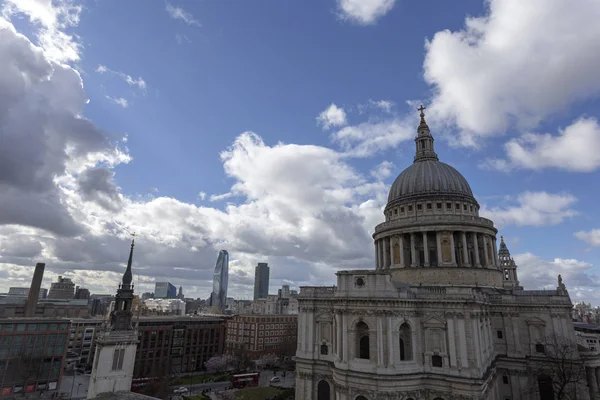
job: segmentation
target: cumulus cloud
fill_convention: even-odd
[[[600,167],[600,127],[596,118],[582,118],[575,121],[570,125],[559,131],[559,135],[527,133],[519,138],[511,140],[505,145],[506,159],[488,159],[480,166],[484,168],[505,171],[516,169],[525,169],[538,170],[544,168],[555,168],[575,172],[591,172]]]
[[[375,23],[382,17],[392,10],[397,0],[337,0],[338,11],[340,18],[361,25],[370,25]]]
[[[575,210],[571,208],[577,200],[573,195],[566,193],[553,194],[545,192],[524,192],[514,199],[510,198],[507,205],[489,207],[488,205],[483,204],[480,212],[482,216],[492,219],[499,226],[515,225],[518,226],[542,226],[555,225],[578,214]]]
[[[65,29],[78,25],[82,6],[70,0],[5,0],[2,9],[2,15],[8,19],[15,15],[19,16],[24,15],[36,26],[37,30],[35,34],[38,46],[42,49],[47,57],[57,62],[71,62],[80,60],[80,52],[82,47],[75,36],[66,33]],[[0,29],[2,26],[2,21],[0,21]]]
[[[375,178],[382,180],[383,180],[391,176],[395,166],[392,162],[388,161],[383,161],[378,165],[371,171],[371,175]]]
[[[574,234],[576,238],[585,242],[592,246],[599,247],[600,247],[600,229],[594,229],[590,231],[581,231],[577,232]]]
[[[545,260],[531,253],[515,254],[513,257],[518,267],[517,273],[521,284],[527,289],[555,289],[558,285],[557,278],[560,273],[573,301],[581,300],[592,301],[596,304],[600,304],[600,296],[597,294],[600,287],[600,278],[593,271],[593,265],[586,262],[574,259],[555,258],[551,261]]]
[[[600,94],[600,54],[597,50],[600,27],[597,21],[600,16],[600,3],[594,0],[584,0],[575,7],[569,0],[492,0],[487,2],[488,10],[485,16],[466,18],[464,29],[457,31],[444,30],[436,33],[430,42],[426,42],[426,56],[424,62],[424,78],[434,89],[432,108],[440,120],[456,124],[461,132],[459,143],[473,146],[479,138],[500,133],[514,126],[520,129],[532,129],[545,117],[576,102]]]
[[[107,73],[115,75],[122,79],[126,83],[130,86],[136,87],[141,90],[144,91],[147,85],[145,81],[142,77],[134,78],[130,75],[117,70],[113,70],[109,68],[104,65],[98,65],[96,72],[102,74]]]
[[[171,3],[166,2],[166,10],[171,18],[180,20],[189,25],[201,27],[201,24],[196,20],[192,14],[186,11],[180,7],[174,7]]]
[[[349,156],[358,157],[369,157],[385,149],[397,147],[401,142],[413,139],[415,135],[415,130],[416,126],[415,122],[406,118],[391,118],[389,119],[363,122],[357,125],[347,126],[333,133],[331,136],[334,142],[341,146],[342,150]]]
[[[336,104],[332,103],[329,107],[320,113],[317,118],[317,124],[322,127],[326,130],[332,127],[337,127],[342,126],[347,124],[346,115],[344,109],[337,106]]]

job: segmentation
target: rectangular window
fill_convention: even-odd
[[[437,203],[437,209],[442,209],[442,203]]]
[[[18,332],[22,332],[25,331],[26,327],[26,325],[24,324],[18,324],[17,326],[17,330]]]
[[[508,376],[504,375],[502,379],[503,379],[503,383],[506,384],[510,383],[509,382]]]
[[[450,209],[451,209],[451,203],[447,203],[447,207],[445,208]]]
[[[503,339],[503,332],[500,330],[498,330],[497,333],[497,338],[499,339]]]
[[[458,203],[457,202],[455,206],[456,210],[460,210],[460,204]]]
[[[413,206],[411,205],[408,206],[408,210],[410,213],[413,209]]]
[[[116,349],[114,352],[112,365],[112,369],[113,371],[118,370],[122,370],[123,366],[124,357],[125,349]]]
[[[417,205],[417,210],[422,210],[422,205],[420,204]]]
[[[467,211],[467,205],[465,205],[467,204],[463,205],[463,210],[466,211]]]
[[[400,210],[401,213],[404,213],[404,207],[401,207]]]
[[[430,210],[432,209],[432,204],[431,203],[427,203],[427,209]]]

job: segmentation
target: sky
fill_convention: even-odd
[[[573,300],[600,305],[600,213],[597,202],[600,192],[600,51],[600,2],[593,0],[491,0],[487,1],[325,0],[279,1],[155,0],[0,0],[0,292],[12,286],[29,286],[35,262],[46,262],[45,288],[61,274],[94,293],[114,293],[125,268],[132,233],[136,234],[133,270],[137,293],[152,291],[156,281],[170,281],[190,297],[209,297],[218,250],[227,249],[230,255],[229,297],[252,297],[255,264],[267,261],[271,268],[270,292],[288,283],[292,287],[335,284],[335,271],[374,267],[372,232],[383,216],[388,190],[398,174],[412,163],[419,105],[424,103],[439,159],[455,167],[467,178],[480,205],[480,214],[493,220],[518,265],[519,280],[528,289],[555,288],[559,272]]]

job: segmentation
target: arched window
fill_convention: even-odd
[[[327,355],[328,353],[328,346],[326,344],[322,344],[320,348],[320,354],[323,355]]]
[[[367,398],[361,395],[355,398],[357,399],[354,400],[368,400]]]
[[[403,323],[400,327],[399,334],[400,359],[401,360],[412,360],[412,345],[411,328],[407,323]]]
[[[443,361],[441,356],[437,355],[433,355],[431,359],[433,368],[434,367],[443,367]]]
[[[540,343],[537,343],[535,347],[536,352],[539,353],[544,353],[545,351],[544,345]]]
[[[324,380],[320,380],[317,386],[317,400],[330,400],[330,386],[328,382]]]
[[[368,326],[365,322],[361,321],[356,325],[357,350],[357,358],[364,359],[370,359],[370,351],[369,346],[370,348],[369,337],[369,330]]]
[[[539,375],[538,378],[538,385],[540,400],[553,400],[555,399],[553,387],[553,382],[551,377],[547,375]]]

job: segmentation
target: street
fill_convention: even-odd
[[[296,376],[294,371],[285,371],[285,377],[283,377],[283,371],[275,371],[275,375],[273,370],[265,370],[261,372],[259,378],[259,386],[262,387],[273,386],[287,388],[295,387],[295,380]],[[274,377],[274,376],[278,376],[280,378],[280,382],[271,384],[270,379]]]
[[[72,375],[68,375],[64,374],[59,390],[62,393],[67,393],[68,397],[70,397],[72,389],[72,399],[85,399],[87,396],[87,390],[89,385],[90,377],[89,375],[78,374],[74,376]]]

